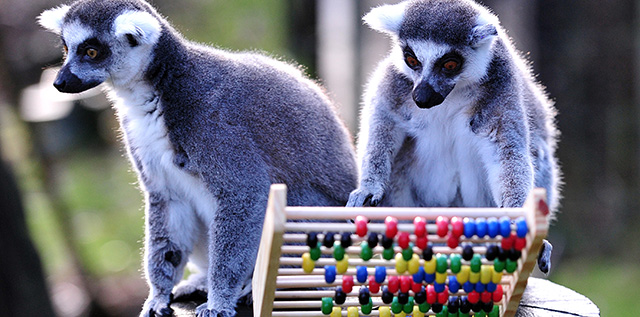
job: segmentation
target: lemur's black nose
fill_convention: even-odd
[[[421,108],[430,108],[437,105],[441,104],[445,98],[439,93],[434,90],[432,86],[425,82],[421,82],[414,89],[412,93],[412,97],[417,106]]]
[[[58,91],[66,93],[78,93],[94,87],[101,83],[97,82],[84,82],[77,76],[70,71],[68,67],[63,67],[59,72],[53,85]]]

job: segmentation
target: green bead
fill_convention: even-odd
[[[413,251],[411,247],[409,247],[407,248],[402,250],[402,255],[404,260],[407,261],[411,260],[411,259],[413,255]]]
[[[408,302],[404,305],[403,310],[406,314],[410,314],[413,312],[414,300],[414,299],[411,295],[408,299]]]
[[[450,262],[450,268],[452,272],[452,273],[456,274],[460,272],[461,268],[461,258],[460,254],[453,254],[449,256]]]
[[[478,254],[474,254],[472,258],[470,263],[471,271],[477,273],[481,271],[482,260],[480,255]]]
[[[485,312],[483,311],[481,311],[476,313],[475,312],[474,317],[485,317],[487,316]]]
[[[321,252],[320,245],[322,244],[318,243],[318,246],[314,248],[311,248],[309,252],[312,260],[317,261],[321,256]]]
[[[459,312],[454,313],[450,312],[448,313],[448,317],[459,317]]]
[[[368,242],[364,241],[363,241],[360,246],[361,248],[361,252],[360,256],[362,260],[367,261],[371,259],[373,255],[373,252],[371,248],[369,247]]]
[[[497,272],[502,272],[505,268],[506,263],[505,262],[498,259],[495,259],[494,262],[494,270]]]
[[[403,311],[403,305],[398,302],[398,298],[399,297],[395,296],[392,301],[391,305],[391,309],[394,314],[398,314]]]
[[[332,311],[333,307],[333,301],[332,297],[323,297],[322,300],[322,313],[326,315],[330,315]]]
[[[387,248],[389,249],[384,249],[382,253],[383,259],[388,260],[390,260],[394,258],[394,252],[393,248]]]
[[[340,261],[344,258],[345,252],[345,248],[343,247],[342,246],[339,241],[337,241],[334,243],[333,250],[333,254],[334,258],[338,261]]]
[[[507,259],[506,264],[506,270],[508,273],[512,273],[516,271],[518,266],[518,265],[517,261],[513,261],[509,259]]]
[[[430,306],[426,301],[424,302],[418,306],[420,311],[424,313],[426,313],[430,310]]]
[[[447,256],[442,254],[438,254],[436,257],[436,272],[441,273],[446,273],[448,268],[447,257]]]
[[[436,313],[436,316],[441,317],[448,317],[448,309],[447,305],[444,305],[442,311],[438,313]]]
[[[494,305],[493,309],[488,315],[488,317],[499,317],[499,315],[500,307],[498,305]]]
[[[458,312],[458,317],[468,317],[470,316],[469,313],[466,313]]]
[[[362,313],[366,315],[369,315],[371,313],[373,305],[372,303],[372,299],[370,297],[369,299],[369,303],[360,307]]]

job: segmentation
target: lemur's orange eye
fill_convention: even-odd
[[[453,60],[449,60],[443,64],[443,68],[447,70],[452,71],[456,70],[458,68],[459,64],[457,61]]]
[[[98,52],[97,50],[92,48],[88,48],[85,53],[86,53],[86,55],[92,59],[96,58],[98,54]]]
[[[420,65],[420,62],[415,58],[411,56],[406,56],[405,61],[407,65],[413,68],[414,68]]]
[[[65,45],[63,45],[64,54],[68,54],[68,47]]]

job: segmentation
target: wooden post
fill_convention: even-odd
[[[252,282],[253,294],[253,303],[254,317],[269,317],[272,313],[276,287],[276,279],[278,274],[279,262],[283,240],[283,236],[286,220],[285,208],[287,200],[286,193],[287,189],[285,184],[273,184],[270,189],[269,200],[265,217],[260,247],[256,263],[266,264],[268,265],[256,265]]]

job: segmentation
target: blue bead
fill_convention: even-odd
[[[487,220],[488,234],[490,238],[494,238],[498,235],[499,231],[499,224],[497,219],[493,217],[492,217]]]
[[[528,229],[526,221],[523,217],[516,219],[516,233],[519,238],[524,238],[528,232]]]
[[[422,266],[420,266],[418,272],[414,274],[413,275],[413,281],[416,283],[420,283],[424,280],[425,276],[426,272],[425,274],[424,267]]]
[[[427,284],[430,284],[434,282],[436,277],[435,273],[429,274],[425,273],[424,280]]]
[[[367,279],[368,275],[366,266],[357,266],[356,278],[359,283],[365,283]]]
[[[511,225],[510,218],[505,216],[500,219],[500,235],[504,237],[509,237],[511,233]]]
[[[467,293],[469,293],[473,291],[475,287],[474,283],[472,283],[469,281],[468,281],[463,284],[463,290]]]
[[[435,283],[434,284],[434,289],[436,293],[440,293],[444,291],[445,289],[445,284]]]
[[[476,233],[476,225],[475,221],[471,218],[464,218],[463,222],[464,224],[464,233],[465,237],[469,238],[473,237]]]
[[[382,266],[377,266],[375,272],[375,281],[380,284],[382,284],[386,278],[386,267]]]
[[[325,273],[325,279],[326,283],[330,283],[329,284],[334,282],[336,278],[336,267],[331,265],[326,265],[325,267],[324,265]]]
[[[487,235],[488,230],[487,226],[487,222],[485,218],[478,218],[475,220],[476,234],[477,236],[481,238],[482,238]]]
[[[476,292],[481,293],[485,291],[485,285],[483,283],[479,282],[478,281],[475,285],[475,288],[474,288]]]
[[[453,276],[449,276],[449,291],[452,293],[457,293],[461,286],[456,277],[452,275]]]
[[[490,281],[486,286],[486,290],[489,292],[493,293],[497,288],[497,284],[494,283]]]

